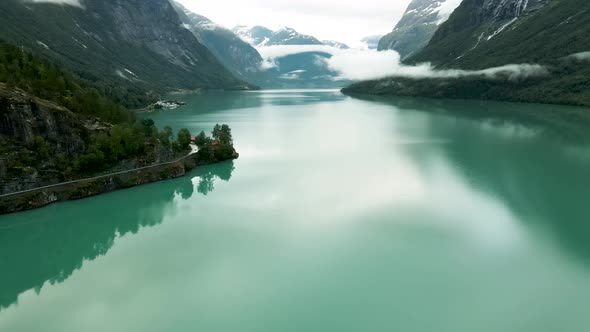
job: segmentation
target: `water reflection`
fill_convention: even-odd
[[[590,151],[588,147],[590,122],[587,110],[573,107],[523,104],[441,100],[370,97],[363,98],[402,109],[400,116],[403,123],[415,121],[415,111],[441,114],[437,116],[426,114],[421,118],[429,137],[436,137],[448,143],[429,147],[406,146],[406,153],[416,160],[415,167],[427,168],[432,166],[433,156],[439,155],[463,178],[469,180],[469,185],[501,202],[530,230],[556,243],[573,257],[583,262],[590,268],[590,227],[590,205],[586,202],[590,190],[587,185],[590,181],[589,163]],[[554,122],[553,116],[565,117]]]
[[[60,283],[69,278],[73,272],[81,268],[84,261],[91,260],[106,254],[112,247],[116,238],[131,234],[136,234],[141,228],[159,225],[172,206],[176,195],[185,200],[192,198],[196,189],[192,179],[199,179],[198,193],[206,195],[213,191],[215,180],[229,181],[235,168],[233,161],[214,165],[199,167],[188,175],[182,178],[147,185],[79,201],[57,204],[38,210],[0,217],[0,308],[6,308],[17,301],[18,295],[30,289],[40,290],[46,282],[53,284]],[[54,219],[57,212],[61,216],[61,220]],[[202,189],[200,183],[206,183]],[[124,201],[125,207],[119,206]]]
[[[430,99],[426,98],[390,97],[363,95],[355,95],[354,98],[393,106],[402,110],[415,112],[415,111],[432,113],[475,120],[496,126],[508,125],[509,126],[520,125],[542,133],[552,139],[557,139],[571,143],[586,144],[590,143],[590,113],[587,108],[556,105],[520,103],[510,103],[490,101]]]

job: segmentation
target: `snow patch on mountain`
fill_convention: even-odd
[[[462,2],[464,0],[447,0],[442,2],[441,2],[438,9],[438,19],[435,23],[439,25],[447,21],[450,16],[454,11]]]

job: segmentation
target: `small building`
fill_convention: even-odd
[[[191,141],[192,143],[196,143],[196,136],[191,136]]]

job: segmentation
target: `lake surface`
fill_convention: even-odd
[[[511,120],[494,119],[490,114],[532,114],[579,111],[566,107],[459,101],[435,101],[414,99],[362,100],[343,96],[339,92],[302,90],[212,94],[180,97],[190,105],[180,109],[149,114],[160,126],[187,127],[194,133],[211,129],[216,122],[230,124],[240,157],[237,161],[199,168],[186,177],[0,218],[0,331],[86,331],[274,331],[402,331],[455,332],[542,331],[579,332],[590,329],[590,149],[569,139],[561,139],[556,129],[516,116]]]

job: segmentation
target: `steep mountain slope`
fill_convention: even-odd
[[[254,76],[258,76],[263,59],[255,48],[241,39],[231,31],[214,23],[207,18],[192,12],[174,0],[172,3],[178,13],[181,20],[190,31],[196,36],[200,43],[207,47],[224,66],[237,76],[250,82]]]
[[[20,0],[2,0],[0,4],[0,38],[32,50],[36,53],[53,59],[91,79],[119,79],[151,89],[165,90],[170,89],[223,88],[230,89],[242,88],[246,85],[236,78],[201,44],[191,32],[184,28],[177,14],[167,0],[107,0],[99,1],[81,0],[82,7],[44,3],[33,3]]]
[[[583,0],[532,0],[528,1],[512,0],[464,0],[451,16],[449,20],[441,26],[426,48],[407,61],[411,63],[430,61],[440,68],[481,69],[517,63],[535,63],[545,66],[549,74],[541,78],[512,79],[508,76],[492,79],[483,75],[452,79],[446,78],[414,79],[397,77],[362,83],[350,87],[347,91],[369,93],[398,95],[463,98],[476,98],[531,102],[559,103],[590,106],[590,55],[590,37],[590,2]]]
[[[455,0],[413,0],[409,5],[401,20],[397,24],[392,32],[384,36],[379,42],[378,50],[394,50],[398,52],[403,60],[426,46],[439,27],[448,17],[447,12],[452,11],[452,7],[459,3]]]
[[[472,68],[479,68],[508,63],[538,61],[551,59],[590,49],[590,43],[583,43],[582,37],[587,30],[588,1],[579,0],[465,0],[452,15],[450,19],[438,30],[427,47],[413,58],[412,61],[431,61],[436,64],[455,65]]]
[[[375,50],[379,48],[378,47],[380,41],[383,37],[379,35],[374,35],[376,36],[370,36],[366,37],[361,40],[362,43],[366,44],[366,47],[371,50]]]

